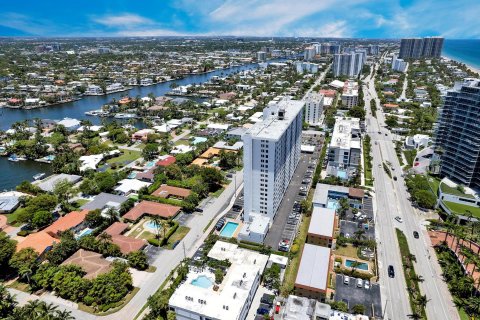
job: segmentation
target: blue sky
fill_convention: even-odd
[[[23,0],[3,0],[0,9],[0,36],[147,36],[202,35],[270,36],[354,37],[367,38],[396,38],[410,36],[421,36],[440,35],[449,38],[480,38],[480,0],[221,0]]]

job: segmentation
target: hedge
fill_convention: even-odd
[[[154,239],[148,239],[148,243],[152,245],[157,247],[160,246],[160,243],[158,239],[152,238]]]
[[[168,242],[168,240],[178,228],[179,227],[179,223],[175,221],[172,223],[174,223],[173,225],[166,234],[164,238],[163,238],[161,242],[161,246],[166,245]]]
[[[160,203],[166,204],[183,207],[183,201],[179,200],[164,198],[154,196],[150,195],[143,195],[139,197],[139,198],[143,200],[147,200]]]

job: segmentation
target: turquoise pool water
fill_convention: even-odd
[[[145,223],[144,226],[150,229],[156,230],[157,228],[156,224],[153,221],[149,221]]]
[[[207,289],[213,285],[213,282],[206,276],[202,275],[197,278],[193,280],[192,280],[191,284],[195,286]]]
[[[220,236],[230,238],[232,237],[239,224],[234,222],[228,222],[224,227],[220,233]]]
[[[339,206],[338,201],[333,199],[328,199],[327,202],[327,208],[331,209],[335,209],[336,210]]]
[[[79,239],[92,233],[94,229],[86,228],[84,229],[77,234],[75,238],[78,239]]]
[[[338,170],[337,173],[337,177],[345,180],[346,178],[347,180],[348,175],[347,177],[347,173],[346,171]]]
[[[138,172],[131,172],[128,176],[127,178],[132,179],[134,179],[136,177],[137,173]]]
[[[146,163],[145,167],[147,168],[151,168],[155,165],[156,161],[150,161]]]
[[[355,268],[362,270],[368,271],[369,269],[368,264],[366,263],[361,263]],[[345,261],[345,266],[348,267],[352,267],[352,264],[356,261],[347,259]]]
[[[207,138],[203,137],[194,137],[192,143],[194,145],[198,144],[199,143],[206,142],[207,140]]]

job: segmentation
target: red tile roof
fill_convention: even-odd
[[[191,193],[192,192],[188,189],[177,187],[169,186],[165,184],[163,184],[156,190],[152,193],[152,195],[164,198],[168,198],[170,196],[174,196],[182,198],[184,198],[188,197]]]
[[[176,162],[176,158],[172,156],[168,156],[163,159],[156,162],[158,163],[155,163],[159,166],[167,166],[172,164]]]
[[[119,246],[120,250],[123,254],[128,254],[128,253],[140,250],[147,244],[145,240],[143,239],[137,239],[122,235],[115,235],[113,236],[112,237],[112,242],[117,245]]]
[[[59,232],[65,231],[75,227],[84,222],[86,216],[89,210],[84,210],[79,212],[75,211],[69,213],[61,217],[57,220],[51,225],[43,230],[42,232],[50,233],[51,235],[55,235]]]
[[[349,197],[355,198],[359,198],[359,199],[364,197],[364,190],[355,188],[349,188]]]
[[[155,215],[159,216],[163,218],[171,218],[177,215],[181,208],[176,206],[149,201],[144,200],[137,205],[124,215],[123,218],[133,221],[136,221],[144,215]]]
[[[43,231],[38,232],[29,235],[21,242],[17,245],[16,250],[17,252],[22,249],[30,247],[36,251],[40,256],[48,247],[53,246],[54,242],[59,242],[61,241],[53,237],[49,234]]]
[[[115,222],[107,228],[104,232],[112,236],[121,234],[130,226],[126,223],[118,222]]]

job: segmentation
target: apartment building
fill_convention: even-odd
[[[334,240],[334,235],[335,231],[338,227],[338,221],[336,216],[335,209],[323,208],[319,206],[314,206],[307,234],[307,238],[306,242],[310,244],[331,248]]]
[[[346,80],[344,84],[343,91],[341,97],[342,105],[348,108],[350,108],[354,107],[358,105],[358,97],[359,95],[358,84],[356,81],[352,80]]]
[[[265,108],[263,112],[263,120],[253,125],[242,137],[244,144],[244,188],[245,200],[244,226],[238,237],[261,243],[268,230],[269,222],[274,218],[281,201],[300,159],[301,145],[301,134],[303,119],[303,111],[305,102],[285,99]]]
[[[334,55],[333,72],[335,77],[342,76],[354,77],[358,77],[358,76],[362,70],[364,64],[366,60],[366,50],[356,50],[348,53],[336,54]]]
[[[323,94],[311,91],[306,97],[305,100],[305,120],[309,125],[314,126],[318,124],[323,111],[324,98]]]
[[[356,169],[360,163],[361,153],[360,124],[360,120],[357,118],[352,118],[336,117],[336,121],[332,135],[331,141],[328,147],[328,159],[327,172],[331,175],[335,175],[343,179],[347,179],[348,177],[349,171]]]
[[[407,38],[401,39],[399,57],[402,59],[408,59],[431,58],[440,58],[443,47],[444,38],[440,37],[427,37],[425,38]]]
[[[467,78],[462,82],[456,83],[453,89],[448,91],[440,110],[434,140],[436,153],[440,155],[441,162],[440,167],[440,174],[449,178],[454,181],[473,188],[480,188],[480,119],[478,115],[480,114],[480,79]]]
[[[408,66],[408,63],[402,59],[398,58],[397,54],[396,56],[395,54],[392,59],[392,63],[391,66],[392,70],[394,70],[402,73],[406,71]]]

